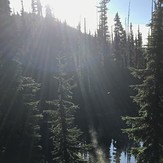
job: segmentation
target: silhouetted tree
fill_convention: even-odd
[[[98,11],[99,13],[99,26],[97,31],[98,33],[98,38],[100,49],[99,51],[101,56],[100,61],[101,59],[102,64],[106,64],[103,62],[107,62],[107,60],[106,60],[109,54],[108,50],[110,49],[108,49],[109,43],[109,39],[108,22],[107,11],[108,9],[107,4],[108,4],[110,0],[101,0],[98,7],[96,7],[100,10]]]
[[[129,54],[128,59],[128,63],[130,67],[134,67],[135,59],[135,54],[136,56],[135,51],[135,43],[133,31],[132,26],[132,22],[130,25],[130,32],[128,38],[128,44],[129,48],[128,51],[129,49],[128,56]]]
[[[51,128],[53,136],[51,138],[53,141],[53,152],[52,150],[53,157],[57,162],[68,163],[77,163],[82,162],[84,161],[81,156],[82,152],[86,152],[85,149],[86,149],[84,145],[82,143],[80,130],[76,127],[74,125],[74,118],[75,110],[79,107],[73,103],[72,100],[72,94],[71,90],[73,87],[72,82],[72,78],[68,78],[68,77],[65,72],[65,58],[59,58],[59,75],[56,77],[58,81],[58,98],[57,100],[49,101],[48,104],[52,106],[56,110],[52,111],[53,118],[52,121],[52,128]]]
[[[115,21],[114,36],[114,41],[113,45],[114,49],[113,51],[115,59],[115,62],[116,60],[118,66],[125,67],[127,67],[128,58],[127,57],[127,46],[126,33],[122,26],[121,21],[120,23],[120,18],[118,14],[119,13],[117,13],[114,20]]]
[[[162,20],[163,15],[163,11],[162,2],[158,0],[155,10],[153,14],[153,20],[151,26],[151,35],[148,41],[146,56],[146,61],[147,61],[145,69],[132,69],[132,74],[143,81],[142,83],[132,87],[139,93],[133,97],[134,102],[136,102],[139,106],[138,116],[134,117],[127,117],[123,118],[130,127],[130,128],[124,130],[132,140],[136,142],[138,146],[132,149],[132,153],[136,155],[136,159],[138,163],[160,163],[163,155],[163,147],[162,149],[163,141],[163,99],[163,75],[162,77],[163,71],[163,57],[162,53],[163,49],[163,18]]]
[[[40,0],[33,0],[31,1],[32,13],[36,14],[40,16],[42,16],[42,6]]]
[[[135,40],[135,54],[136,52],[135,57],[135,68],[144,68],[145,64],[144,55],[143,57],[144,52],[142,42],[142,32],[141,34],[140,30],[138,26],[138,31],[137,38]]]

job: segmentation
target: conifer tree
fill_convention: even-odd
[[[42,6],[40,0],[33,0],[31,1],[32,13],[36,14],[40,16],[42,16]]]
[[[141,34],[140,30],[138,26],[138,31],[137,38],[135,40],[135,54],[136,52],[135,57],[135,68],[143,68],[145,63],[144,64],[145,61],[143,55],[143,49],[142,45],[143,47],[142,43],[143,45],[142,38],[142,32]]]
[[[42,5],[40,0],[37,1],[38,14],[40,16],[42,16]]]
[[[1,113],[0,122],[0,127],[1,125],[0,134],[4,124],[1,123],[4,122],[9,110],[9,107],[11,107],[15,97],[13,97],[17,94],[17,90],[20,80],[20,74],[19,69],[20,65],[17,59],[15,48],[16,46],[16,32],[15,28],[14,23],[11,18],[10,13],[9,1],[5,0],[1,0],[0,3],[0,90],[1,94],[0,99],[0,115]]]
[[[132,26],[132,22],[130,25],[130,31],[128,39],[129,51],[128,62],[130,63],[128,63],[130,67],[134,67],[135,59],[135,43],[133,31]]]
[[[24,16],[24,2],[25,1],[21,0],[21,16]]]
[[[41,155],[41,151],[40,140],[41,136],[40,133],[40,129],[39,122],[42,117],[38,108],[39,101],[37,100],[36,95],[40,87],[40,85],[34,81],[31,77],[24,77],[23,76],[22,81],[19,87],[20,91],[20,98],[22,107],[21,108],[23,111],[22,116],[22,120],[21,125],[19,130],[21,130],[21,136],[19,140],[20,144],[19,149],[20,149],[19,153],[20,151],[19,155],[21,155],[21,161],[24,162],[36,163],[40,161],[42,156]]]
[[[33,0],[31,1],[32,13],[35,13],[36,15],[37,11],[37,0]]]
[[[83,162],[83,158],[79,155],[84,151],[85,148],[82,143],[81,138],[81,132],[78,128],[74,126],[74,118],[75,110],[79,107],[73,103],[72,100],[72,94],[71,90],[73,86],[72,85],[72,78],[68,78],[65,72],[65,58],[59,58],[59,75],[56,77],[58,81],[58,98],[57,100],[49,101],[48,104],[55,109],[52,114],[53,116],[52,124],[52,128],[51,128],[53,136],[51,137],[53,141],[53,150],[52,152],[54,160],[59,163],[76,163]]]
[[[52,18],[53,16],[52,11],[49,5],[47,5],[46,8],[46,18]]]
[[[110,0],[102,0],[100,3],[99,10],[98,12],[100,13],[100,17],[99,28],[98,32],[99,36],[103,42],[107,42],[108,40],[109,35],[108,30],[108,25],[107,18],[108,20],[107,15],[107,9],[108,11],[107,5],[109,1]]]
[[[115,20],[114,36],[114,53],[115,59],[118,65],[122,67],[127,67],[127,51],[126,53],[127,47],[126,47],[127,45],[126,34],[125,30],[124,30],[120,20],[120,18],[118,14],[118,12],[115,16],[114,22]]]
[[[130,127],[130,128],[124,130],[133,141],[138,145],[132,149],[132,153],[135,154],[138,163],[161,163],[163,154],[163,120],[162,122],[163,116],[163,79],[163,33],[163,11],[162,2],[158,0],[156,6],[155,10],[153,14],[153,20],[151,26],[151,35],[149,39],[146,54],[146,67],[143,69],[132,69],[132,74],[143,81],[142,83],[132,87],[139,93],[133,97],[134,102],[135,102],[139,105],[138,116],[136,117],[125,117],[123,118]]]
[[[101,0],[98,7],[96,7],[100,10],[98,11],[100,16],[98,17],[100,17],[99,20],[99,29],[97,30],[98,34],[98,37],[100,48],[101,46],[100,51],[101,59],[100,59],[103,64],[104,64],[104,61],[106,61],[108,53],[109,38],[108,23],[107,11],[108,9],[107,4],[108,4],[110,0]]]
[[[18,35],[17,27],[15,22],[13,18],[10,13],[9,1],[5,0],[6,1],[0,1],[0,90],[1,94],[0,99],[0,162],[14,162],[12,163],[28,162],[29,159],[33,157],[31,152],[34,150],[34,144],[37,141],[34,141],[34,137],[38,136],[37,131],[35,130],[38,126],[36,125],[37,121],[36,114],[37,110],[36,105],[37,102],[32,101],[35,93],[38,89],[33,87],[37,85],[31,78],[24,78],[22,74],[22,65],[20,61],[21,56],[19,49],[19,43],[20,41]],[[34,163],[35,158],[30,162]],[[27,122],[26,120],[30,120]]]
[[[15,129],[13,129],[15,124],[15,123],[14,119],[17,118],[13,115],[15,114],[15,110],[17,103],[17,99],[19,92],[19,86],[21,79],[20,65],[16,59],[15,57],[11,59],[7,59],[8,53],[5,53],[6,56],[4,57],[3,55],[3,60],[1,57],[1,61],[0,66],[1,64],[0,73],[0,80],[1,78],[0,85],[0,90],[1,94],[0,99],[0,162],[1,160],[1,154],[3,155],[7,153],[10,151],[13,138],[11,135],[13,136]]]

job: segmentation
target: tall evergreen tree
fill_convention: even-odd
[[[32,13],[36,14],[40,16],[42,16],[42,6],[40,0],[33,0],[31,1]]]
[[[73,86],[72,85],[72,78],[68,78],[68,77],[65,72],[64,67],[65,62],[65,58],[59,58],[59,74],[57,78],[58,82],[58,98],[57,100],[49,101],[48,104],[55,109],[53,112],[52,128],[51,128],[53,136],[52,135],[53,145],[53,150],[52,152],[54,160],[59,163],[77,163],[82,162],[84,161],[80,155],[84,150],[85,147],[83,145],[81,139],[81,134],[80,130],[76,127],[74,125],[74,116],[75,110],[79,107],[73,103],[72,100],[72,94],[71,90]]]
[[[24,2],[25,1],[21,0],[21,16],[24,16]]]
[[[124,30],[120,20],[120,18],[118,14],[118,12],[115,16],[114,22],[115,20],[114,36],[114,53],[113,51],[115,59],[118,65],[122,67],[127,67],[127,45],[126,34],[125,30]]]
[[[45,15],[46,13],[46,18],[52,18],[53,16],[52,11],[49,5],[47,5],[46,7],[46,11]]]
[[[140,30],[138,26],[138,31],[137,38],[135,40],[135,68],[143,68],[145,63],[144,64],[145,61],[143,55],[144,51],[143,53],[143,47],[142,36],[142,32],[141,34]]]
[[[128,56],[128,64],[130,67],[134,67],[135,59],[135,43],[133,31],[132,26],[132,22],[130,25],[130,31],[128,39],[128,44],[129,48],[128,51],[129,49]]]
[[[17,95],[17,91],[20,81],[20,70],[19,72],[20,65],[16,55],[16,45],[17,47],[16,40],[16,30],[14,22],[10,16],[10,12],[9,1],[5,0],[1,0],[0,3],[0,90],[1,94],[0,99],[0,138],[4,137],[4,126],[8,126],[8,125],[11,121],[7,118],[9,118],[10,111],[14,104],[16,95]],[[3,142],[3,139],[1,139],[0,143],[1,149],[5,146]]]
[[[156,6],[155,10],[153,14],[153,20],[151,26],[151,35],[148,41],[148,45],[146,55],[147,64],[146,62],[146,68],[142,69],[132,69],[132,74],[143,81],[142,84],[135,85],[133,88],[138,91],[137,95],[133,97],[134,102],[138,104],[140,108],[138,112],[138,117],[125,117],[123,118],[127,123],[130,127],[130,128],[124,130],[129,136],[133,140],[137,143],[137,147],[133,148],[132,151],[136,156],[137,163],[161,163],[163,155],[163,120],[162,122],[163,116],[163,79],[163,53],[162,55],[163,49],[163,10],[162,1],[158,0]]]
[[[35,142],[33,137],[37,136],[35,128],[36,128],[36,103],[32,99],[35,93],[33,91],[37,91],[36,85],[31,78],[24,78],[22,74],[22,65],[20,61],[21,55],[19,50],[20,46],[20,40],[17,28],[17,24],[15,22],[15,17],[10,15],[10,8],[7,0],[5,1],[0,1],[0,90],[1,94],[0,99],[0,162],[8,163],[9,162],[17,163],[24,162],[28,162],[32,156],[32,152],[35,148],[31,148]],[[34,163],[35,159],[32,159]],[[29,95],[27,98],[27,93]],[[27,119],[29,120],[27,123]]]
[[[107,42],[108,40],[109,35],[108,30],[108,25],[107,18],[108,20],[107,13],[107,9],[108,11],[107,5],[109,1],[110,0],[101,0],[100,5],[98,8],[99,8],[99,11],[98,12],[100,13],[99,28],[98,32],[99,36],[102,40],[102,41]]]
[[[98,11],[99,13],[99,26],[97,31],[98,33],[98,37],[100,48],[101,46],[100,51],[101,59],[100,59],[103,64],[104,64],[104,61],[106,61],[108,53],[109,38],[108,23],[107,11],[108,9],[107,4],[108,4],[110,0],[101,0],[98,7],[96,7],[100,10]]]
[[[40,133],[40,129],[39,122],[42,117],[38,108],[39,101],[37,100],[36,96],[39,89],[40,85],[34,81],[31,77],[24,77],[23,76],[22,81],[19,87],[20,91],[19,99],[21,102],[21,110],[22,114],[21,118],[21,122],[19,125],[20,127],[18,132],[22,131],[21,132],[20,137],[18,141],[19,141],[19,147],[18,145],[19,153],[19,157],[21,158],[20,162],[26,162],[35,163],[40,162],[42,155],[41,157],[41,152],[42,148],[40,145],[40,140],[41,136]]]

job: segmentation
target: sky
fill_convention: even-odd
[[[151,15],[151,0],[130,0],[130,20],[135,24],[140,24],[149,23]],[[117,12],[121,15],[119,16],[123,18],[127,17],[128,13],[129,0],[111,0],[109,6],[110,10],[109,10],[111,14]]]
[[[86,18],[87,24],[87,30],[90,30],[93,34],[96,29],[98,20],[97,11],[96,5],[97,7],[98,5],[100,0],[41,0],[42,6],[44,6],[48,4],[53,10],[54,16],[62,21],[66,21],[70,26],[76,27],[80,21],[83,26],[84,18]],[[147,36],[149,31],[146,26],[150,21],[151,13],[151,0],[110,0],[109,4],[108,5],[108,20],[110,28],[114,23],[114,19],[116,12],[118,12],[122,22],[123,26],[125,26],[125,19],[127,19],[128,15],[129,1],[130,1],[130,20],[133,24],[133,28],[136,33],[138,27],[138,23],[141,31],[143,34],[144,41]],[[10,0],[12,10],[14,8],[15,11],[20,11],[21,6],[20,1],[21,0]],[[26,12],[27,11],[31,11],[31,0],[24,0],[24,4]]]
[[[140,32],[141,30],[143,37],[143,41],[145,45],[147,41],[146,37],[147,38],[149,31],[149,27],[146,25],[150,23],[151,16],[152,0],[110,0],[110,4],[109,2],[108,7],[109,9],[108,14],[111,20],[113,20],[114,17],[116,12],[118,12],[121,19],[122,25],[125,26],[125,21],[128,17],[129,1],[130,3],[130,23],[131,21],[133,25],[133,29],[136,34],[137,32],[138,26],[139,24]]]

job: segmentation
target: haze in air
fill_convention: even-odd
[[[137,163],[163,163],[163,92],[163,25],[163,2],[160,0],[148,0],[138,1],[126,0],[122,1],[114,0],[89,0],[91,1],[81,0],[58,1],[32,0],[28,1],[24,0],[0,0],[0,117],[0,162],[5,163]]]

